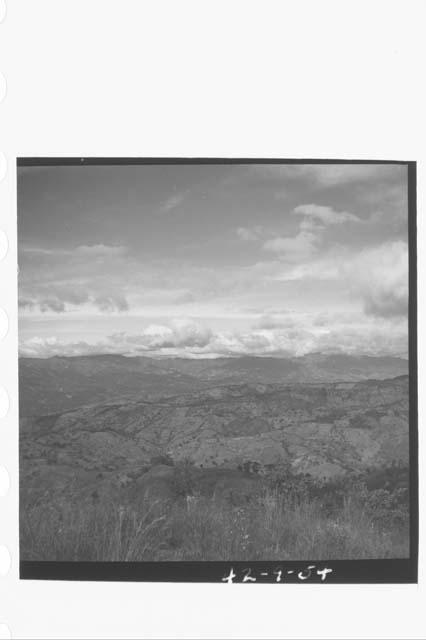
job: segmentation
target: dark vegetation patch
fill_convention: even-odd
[[[22,495],[21,514],[21,555],[23,559],[66,560],[208,560],[247,559],[363,558],[404,557],[408,556],[408,468],[397,465],[322,481],[305,474],[295,476],[287,468],[261,469],[252,464],[243,466],[240,470],[200,469],[187,460],[170,466],[164,460],[135,477],[125,476],[120,487],[112,479],[115,475],[104,471],[87,473],[84,482],[84,496],[80,493],[75,480],[74,495],[63,477],[65,492],[46,494],[41,484],[40,491]],[[151,495],[143,490],[150,486],[161,490]]]

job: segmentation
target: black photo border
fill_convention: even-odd
[[[18,157],[16,167],[123,165],[207,165],[294,164],[349,164],[398,165],[407,167],[408,211],[409,278],[409,411],[410,517],[410,554],[408,559],[342,560],[318,561],[265,561],[243,562],[239,561],[155,562],[68,562],[46,561],[19,561],[19,578],[25,580],[119,581],[144,582],[223,582],[294,584],[357,584],[418,583],[418,540],[419,536],[418,471],[418,389],[417,370],[417,207],[416,184],[417,166],[416,161],[340,159],[227,158],[123,157],[118,158],[98,157]]]

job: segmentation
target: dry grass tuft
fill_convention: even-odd
[[[172,501],[142,501],[137,509],[117,504],[88,503],[78,506],[39,503],[21,511],[21,560],[99,561],[212,560],[275,560],[401,558],[408,556],[408,521],[383,526],[356,500],[346,500],[342,508],[329,516],[316,499],[291,500],[270,489],[244,506],[236,506],[202,497],[188,503],[183,499]]]

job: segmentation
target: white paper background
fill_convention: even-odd
[[[342,586],[139,584],[31,582],[18,580],[18,444],[15,156],[59,155],[64,156],[190,156],[348,158],[418,160],[419,279],[425,267],[424,206],[426,145],[424,119],[425,3],[421,0],[296,0],[292,1],[154,0],[8,0],[6,18],[0,26],[0,69],[7,81],[7,94],[0,107],[0,149],[8,160],[8,171],[0,186],[0,227],[8,236],[10,250],[0,266],[0,303],[9,315],[9,333],[0,344],[0,382],[10,392],[10,412],[0,422],[0,464],[7,467],[12,482],[8,494],[0,499],[0,544],[7,544],[12,556],[12,570],[0,582],[0,622],[7,622],[14,638],[115,638],[426,638],[424,554],[420,537],[420,585]],[[419,292],[419,388],[424,389],[424,342],[425,303],[423,287]],[[420,462],[424,454],[423,424],[424,392],[419,395]],[[424,476],[420,464],[421,532],[424,528]]]

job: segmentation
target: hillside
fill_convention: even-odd
[[[266,469],[284,465],[296,473],[307,473],[316,478],[331,478],[367,468],[389,465],[394,461],[408,464],[408,378],[404,376],[382,381],[371,380],[354,383],[267,385],[229,385],[162,398],[154,402],[136,401],[103,404],[44,416],[21,418],[21,470],[24,486],[30,473],[33,484],[36,477],[50,479],[50,486],[58,487],[57,478],[89,474],[95,485],[94,476],[101,474],[103,484],[106,476],[119,487],[129,485],[145,476],[154,458],[167,457],[175,463],[188,459],[199,468],[235,472],[252,462]]]
[[[130,358],[119,356],[94,356],[77,358],[25,359],[20,360],[20,556],[25,559],[92,560],[184,560],[257,559],[407,557],[408,546],[408,375],[380,379],[386,372],[406,369],[406,361],[316,355],[287,361],[270,358],[201,360]]]
[[[384,379],[408,374],[408,364],[406,360],[392,357],[381,357],[311,354],[303,357],[292,358],[249,357],[206,359],[127,357],[119,355],[39,358],[19,358],[20,416],[37,416],[64,411],[74,408],[108,402],[142,399],[151,400],[165,396],[202,390],[214,385],[228,385],[245,383],[280,384],[285,383],[355,381],[370,379]]]

